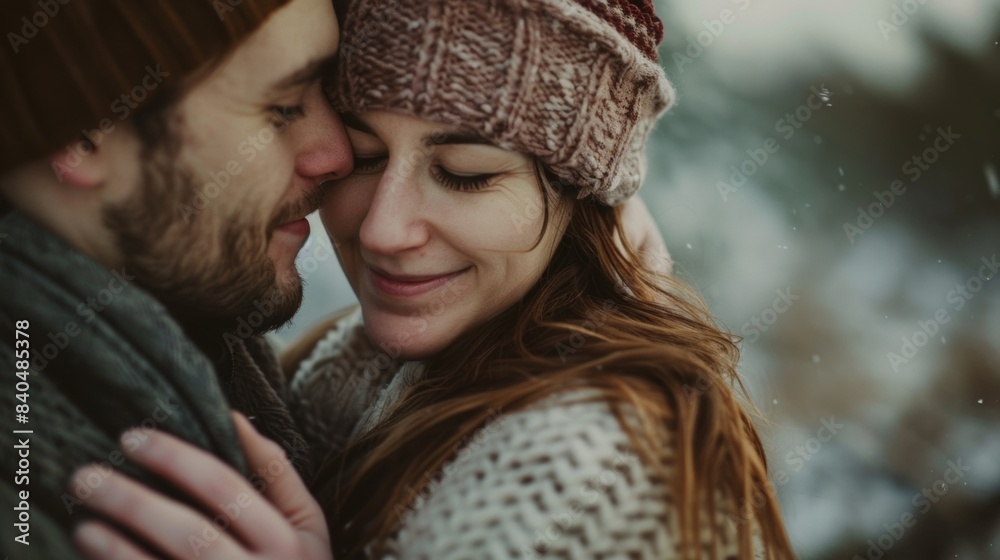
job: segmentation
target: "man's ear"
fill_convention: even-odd
[[[65,147],[50,157],[50,166],[58,181],[72,188],[89,190],[96,188],[105,182],[108,177],[108,164],[102,150],[87,140],[80,140]]]

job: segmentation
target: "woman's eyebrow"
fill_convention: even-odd
[[[347,127],[370,135],[375,136],[373,129],[365,123],[354,113],[344,113],[340,115],[342,123]]]
[[[462,131],[442,132],[438,131],[426,136],[422,139],[422,143],[427,147],[431,147],[443,145],[471,144],[480,145],[495,146],[492,142],[473,132]],[[376,136],[376,132],[355,113],[344,113],[340,115],[342,123],[347,127],[369,135]]]
[[[493,146],[493,143],[474,133],[464,132],[454,132],[452,133],[438,133],[428,136],[423,139],[425,146],[430,147],[443,145],[466,144],[476,144]]]

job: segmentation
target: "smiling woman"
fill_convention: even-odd
[[[313,486],[325,508],[337,557],[464,558],[600,557],[677,558],[792,557],[750,413],[742,404],[734,337],[718,329],[698,298],[678,280],[655,273],[623,239],[622,211],[615,205],[635,193],[642,180],[644,144],[653,121],[672,102],[673,92],[655,60],[661,27],[650,2],[528,1],[418,3],[359,0],[350,4],[334,105],[344,117],[355,154],[353,175],[333,183],[320,214],[361,307],[314,330],[289,356],[294,408],[317,461],[326,462]]]
[[[347,276],[361,304],[367,334],[379,347],[392,347],[404,358],[423,358],[438,352],[462,333],[507,309],[537,282],[565,229],[569,200],[544,200],[532,157],[485,144],[483,139],[452,126],[443,126],[409,116],[383,112],[365,115],[364,120],[348,118],[349,134],[355,153],[355,173],[331,188],[321,214]],[[413,329],[414,317],[421,317],[444,289],[459,301],[440,307],[421,329]],[[546,225],[548,201],[560,219]],[[528,213],[532,219],[516,220]]]

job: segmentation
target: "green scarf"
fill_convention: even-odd
[[[166,430],[209,451],[246,474],[246,464],[228,413],[230,406],[209,360],[192,343],[162,305],[136,285],[127,270],[111,271],[71,247],[62,239],[16,211],[0,217],[0,374],[2,473],[0,486],[2,553],[18,558],[76,558],[69,541],[70,528],[87,513],[66,491],[68,478],[75,468],[89,462],[121,463],[114,467],[154,487],[164,489],[117,454],[119,433],[132,426]],[[28,423],[18,423],[16,407],[24,403],[16,395],[15,326],[25,320],[32,360],[27,379]],[[30,492],[29,547],[14,541],[20,533],[13,509],[24,489]],[[19,459],[15,448],[28,439],[30,470],[27,481],[15,479]],[[266,387],[254,394],[257,401],[269,404],[281,401]],[[237,365],[247,353],[246,346],[231,358]],[[33,430],[32,434],[14,434],[20,429]]]

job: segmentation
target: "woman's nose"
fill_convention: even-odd
[[[378,254],[389,255],[420,247],[427,243],[429,235],[429,228],[425,218],[424,207],[424,195],[420,187],[416,171],[404,161],[401,165],[395,165],[391,162],[380,179],[361,227],[360,240],[365,249]]]

